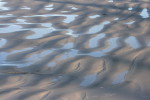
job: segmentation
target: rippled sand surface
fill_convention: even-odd
[[[74,0],[0,0],[0,100],[150,100],[150,25],[150,2],[146,0]]]

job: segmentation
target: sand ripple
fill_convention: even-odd
[[[149,9],[150,2],[146,0],[129,0],[125,1],[121,0],[77,0],[73,1],[69,0],[21,0],[23,1],[15,0],[0,0],[0,80],[0,96],[1,100],[34,100],[32,99],[41,100],[150,100],[150,80],[149,75],[150,55],[149,24],[150,18],[149,14],[150,8]]]

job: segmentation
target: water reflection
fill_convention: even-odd
[[[18,53],[29,51],[32,50],[33,48],[25,48],[26,49],[16,50],[11,52],[0,52],[0,66],[17,66],[18,67],[26,66],[27,65],[28,66],[28,64],[23,63],[23,61],[14,61],[14,62],[8,61],[9,56],[17,54]],[[31,62],[29,62],[30,64]],[[31,60],[28,60],[31,61]],[[22,59],[21,59],[22,60]],[[33,59],[32,59],[33,60]]]
[[[40,15],[26,16],[22,16],[26,18],[29,17],[60,17],[58,16],[62,17],[64,17],[66,18],[62,21],[65,23],[69,23],[73,22],[78,15],[71,15],[57,14],[42,14],[44,15]]]
[[[129,7],[128,10],[130,10],[130,11],[134,9],[131,7]]]
[[[11,14],[7,14],[5,15],[0,15],[0,18],[6,18],[13,17],[17,17]]]
[[[134,36],[129,36],[131,37],[128,37],[125,41],[129,46],[135,49],[140,48],[140,45],[138,41]]]
[[[89,16],[89,18],[94,19],[100,17],[100,15],[91,15],[93,16]]]
[[[94,34],[101,31],[105,26],[106,25],[111,23],[108,21],[106,21],[98,25],[96,25],[89,29],[88,34]]]
[[[92,52],[85,54],[80,54],[83,55],[88,55],[94,57],[100,57],[108,55],[107,53],[108,53],[115,49],[119,47],[117,40],[120,38],[117,37],[115,38],[111,38],[109,41],[109,47],[105,49],[98,51]]]
[[[116,21],[120,19],[118,18],[113,19],[116,20]]]
[[[74,43],[67,43],[67,45],[66,43],[62,49],[72,49],[74,45]]]
[[[55,5],[51,4],[46,6],[44,7],[53,7]]]
[[[102,33],[98,35],[89,40],[89,44],[90,48],[94,48],[98,46],[98,41],[106,36],[104,35],[106,34]]]
[[[10,10],[10,8],[9,7],[5,7],[5,4],[7,4],[7,2],[2,2],[4,1],[0,0],[0,11]]]
[[[34,32],[34,34],[26,37],[26,39],[36,39],[41,38],[45,35],[50,33],[55,30],[51,28],[34,28],[30,30]]]
[[[124,82],[125,81],[125,77],[128,72],[129,71],[125,71],[121,72],[117,75],[116,76],[112,83],[113,84],[120,84]]]
[[[54,9],[53,6],[55,5],[51,4],[44,7],[46,8],[43,9],[48,10],[53,10]]]
[[[134,24],[135,21],[131,21],[131,22],[124,23],[128,25]]]
[[[71,6],[70,6],[72,10],[78,10],[78,8]]]
[[[16,24],[20,24],[18,23],[23,24],[27,24],[26,20],[24,19],[18,19],[15,21],[19,22]]]
[[[108,2],[115,2],[112,0],[108,0]]]
[[[55,83],[59,81],[63,78],[63,76],[59,76],[51,80],[52,83]]]
[[[93,84],[96,79],[97,75],[97,73],[94,74],[88,75],[85,77],[84,78],[82,82],[81,81],[80,86],[88,86],[92,85],[92,82]]]
[[[7,40],[2,38],[0,38],[0,49],[1,47],[2,49],[3,45],[4,47],[7,42]]]
[[[78,55],[78,50],[72,49],[70,50],[69,51],[69,52],[64,53],[59,59],[59,60],[63,60],[75,57]]]
[[[23,53],[24,52],[28,52],[33,50],[33,48],[25,48],[27,49],[13,51],[11,52],[4,52],[0,53],[0,57],[1,55],[0,60],[0,64],[1,62],[0,66],[15,66],[19,68],[23,67],[27,67],[32,65],[41,61],[42,58],[44,58],[53,52],[54,52],[53,48],[52,50],[46,50],[42,52],[38,52],[31,55],[25,58],[20,60],[21,61],[14,61],[8,60],[9,56],[16,55],[22,52]]]
[[[22,29],[23,27],[19,25],[9,25],[9,26],[1,28],[0,29],[0,33],[10,33],[20,31],[24,30]]]
[[[21,7],[20,9],[26,10],[30,10],[32,8],[25,6]]]
[[[149,18],[148,9],[146,8],[144,8],[140,14],[142,17],[143,18]]]
[[[67,31],[66,34],[71,36],[72,37],[77,37],[81,34],[74,34],[74,31],[70,29],[65,30]]]

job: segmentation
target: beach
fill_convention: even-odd
[[[0,0],[0,100],[150,100],[150,44],[150,2],[147,0],[74,0]]]

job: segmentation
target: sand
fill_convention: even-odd
[[[150,79],[149,75],[150,71],[150,34],[149,36],[150,28],[150,2],[147,0],[74,0],[0,0],[0,100],[150,100]]]

